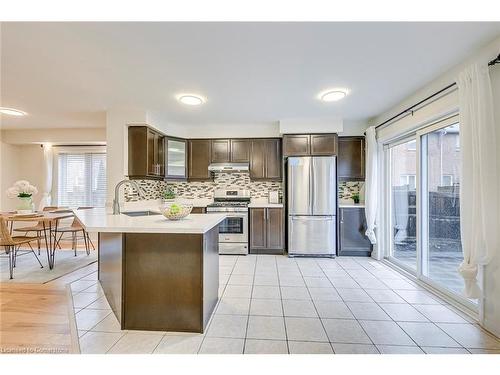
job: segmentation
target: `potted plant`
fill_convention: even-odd
[[[164,193],[163,198],[165,202],[172,202],[175,200],[176,196],[175,192],[174,191],[171,187],[167,187],[166,191]]]
[[[355,204],[359,204],[360,200],[359,194],[354,194],[353,193],[352,198]]]
[[[32,196],[38,192],[37,188],[25,180],[19,180],[11,187],[7,190],[7,194],[9,198],[14,198],[18,197],[19,201],[17,209],[19,213],[33,212],[33,207]]]

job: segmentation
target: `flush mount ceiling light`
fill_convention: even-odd
[[[338,101],[346,97],[348,93],[348,90],[344,89],[332,89],[334,90],[329,90],[321,93],[319,96],[320,100],[324,102],[331,102]]]
[[[23,116],[27,115],[27,113],[23,111],[17,109],[4,107],[0,107],[0,113],[2,114],[14,116]]]
[[[186,105],[195,106],[203,104],[205,101],[201,96],[190,94],[183,94],[178,97],[178,100],[182,103]]]

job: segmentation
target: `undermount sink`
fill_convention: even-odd
[[[161,213],[147,210],[148,211],[136,211],[122,212],[122,214],[132,217],[151,216],[157,215],[161,215]]]

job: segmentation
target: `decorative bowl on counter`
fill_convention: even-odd
[[[175,203],[165,205],[161,211],[162,213],[167,219],[172,220],[178,220],[182,219],[186,217],[190,214],[193,207],[192,205],[188,204],[181,203],[177,203],[173,202]]]

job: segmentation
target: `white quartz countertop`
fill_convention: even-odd
[[[283,208],[283,204],[281,203],[271,203],[263,201],[259,202],[259,201],[255,202],[251,202],[248,206],[250,208]]]
[[[79,220],[88,232],[140,233],[181,233],[200,234],[205,233],[220,223],[226,218],[226,214],[222,213],[202,214],[191,214],[182,220],[174,221],[167,220],[163,215],[132,217],[123,214],[117,215],[113,215],[103,209],[96,208],[85,210],[75,210],[75,213]]]

